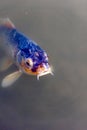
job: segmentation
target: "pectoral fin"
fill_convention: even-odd
[[[0,64],[0,71],[3,71],[7,69],[12,65],[12,61],[10,59],[6,58],[4,58]]]
[[[14,72],[6,76],[2,81],[2,87],[5,87],[3,88],[11,86],[22,74],[22,72],[21,71],[18,71]]]

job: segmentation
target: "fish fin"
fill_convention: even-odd
[[[0,24],[6,27],[13,28],[15,28],[15,26],[11,21],[9,18],[0,18]]]
[[[4,58],[0,64],[0,71],[3,71],[7,69],[12,65],[12,61],[10,59],[6,58]]]
[[[1,84],[3,88],[5,88],[11,86],[22,74],[22,73],[19,69],[19,71],[14,72],[8,75],[2,80],[2,84]]]

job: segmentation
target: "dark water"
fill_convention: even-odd
[[[0,3],[0,17],[9,17],[15,24],[18,29],[33,39],[38,43],[48,52],[50,61],[54,68],[54,76],[50,76],[50,75],[42,77],[39,82],[36,79],[36,77],[24,75],[11,87],[5,89],[0,86],[0,130],[87,130],[87,1],[85,0],[43,0],[2,0]],[[0,83],[4,76],[14,71],[14,66],[4,72],[1,72],[0,77]],[[0,49],[0,57],[4,56],[3,55],[2,49]]]

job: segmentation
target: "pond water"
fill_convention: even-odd
[[[5,88],[0,87],[0,130],[60,130],[87,130],[87,1],[83,0],[43,0],[2,0],[0,3],[0,17],[9,17],[13,22],[18,29],[34,40],[42,47],[46,50],[49,56],[50,63],[51,63],[54,69],[54,76],[49,75],[41,77],[39,81],[36,80],[36,77],[32,76],[24,75],[15,83],[11,87]],[[15,70],[15,66],[13,66],[4,72],[0,72],[0,81],[8,74],[9,74]],[[0,54],[1,60],[4,53],[1,47],[0,49]]]

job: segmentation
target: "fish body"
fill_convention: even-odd
[[[9,56],[13,64],[14,63],[18,68],[19,76],[24,72],[24,73],[28,74],[37,75],[37,79],[39,79],[39,77],[50,73],[52,74],[51,68],[48,62],[48,57],[46,51],[41,48],[37,43],[30,38],[24,35],[24,34],[17,30],[13,23],[7,18],[5,19],[1,19],[0,30],[0,36],[2,36],[3,37],[4,45]],[[11,74],[9,79],[8,77],[10,76],[7,76],[3,79],[2,84],[2,86],[9,86],[14,82],[17,76],[15,76],[13,75],[18,75],[18,73],[13,72],[15,73],[13,74]],[[16,77],[14,78],[12,77]]]

